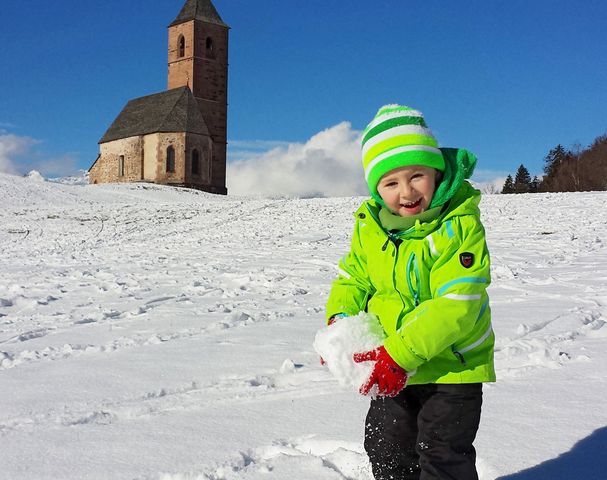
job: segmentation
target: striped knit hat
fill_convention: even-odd
[[[436,140],[427,126],[421,112],[402,105],[387,105],[380,108],[376,115],[363,132],[362,141],[362,159],[365,176],[372,198],[382,201],[377,191],[377,186],[382,176],[394,169],[411,165],[422,165],[442,171],[445,171],[445,162]]]

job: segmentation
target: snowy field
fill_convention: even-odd
[[[323,308],[338,260],[346,251],[359,198],[306,199],[220,197],[198,192],[146,185],[100,186],[65,185],[0,174],[0,479],[43,479],[372,480],[362,447],[363,422],[368,400],[337,384],[311,348],[315,333],[323,324]],[[607,479],[607,193],[498,195],[484,197],[482,207],[493,264],[493,281],[490,291],[497,343],[496,360],[498,382],[485,387],[483,418],[476,444],[481,479],[538,480]]]

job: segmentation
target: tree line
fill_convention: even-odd
[[[560,144],[550,150],[544,159],[543,175],[541,179],[536,176],[531,178],[528,169],[521,163],[514,177],[508,174],[501,193],[567,192],[580,191],[600,191],[607,190],[607,133],[596,138],[590,146],[582,150],[578,145],[572,149],[566,149]]]

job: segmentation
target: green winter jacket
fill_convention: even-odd
[[[384,346],[392,358],[411,375],[407,384],[448,383],[470,383],[495,381],[493,354],[494,340],[488,296],[486,290],[490,282],[490,260],[479,210],[480,192],[464,181],[437,218],[427,223],[419,223],[398,235],[384,231],[379,221],[380,204],[374,200],[366,200],[355,214],[356,221],[349,253],[340,260],[339,275],[332,286],[327,305],[327,318],[340,313],[354,316],[363,310],[377,315],[386,335]]]

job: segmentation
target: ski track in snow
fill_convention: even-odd
[[[329,394],[337,390],[332,380],[325,375],[319,377],[317,369],[310,370],[287,359],[278,371],[247,377],[228,376],[207,384],[192,384],[177,388],[164,388],[146,393],[135,398],[124,398],[117,400],[105,400],[97,405],[86,405],[78,409],[66,405],[60,412],[53,410],[36,414],[3,419],[0,425],[0,438],[16,430],[23,430],[32,433],[37,430],[57,426],[69,427],[94,423],[105,425],[120,422],[126,422],[178,410],[201,410],[216,405],[234,405],[259,401],[260,398],[275,400],[297,398]]]
[[[275,408],[276,415],[293,403],[326,402],[344,392],[320,365],[310,345],[316,330],[323,324],[324,304],[339,258],[348,248],[353,213],[362,199],[223,198],[197,192],[147,185],[65,186],[0,175],[2,273],[0,288],[0,391],[20,386],[0,401],[0,439],[7,445],[33,435],[49,442],[75,431],[94,439],[100,429],[150,429],[159,418],[202,418],[216,411],[235,412],[248,406],[264,411]],[[493,267],[490,291],[496,339],[496,364],[500,381],[514,382],[573,367],[597,369],[591,343],[607,338],[607,215],[604,211],[605,193],[485,196],[482,207]],[[160,479],[199,479],[309,478],[365,480],[372,479],[360,437],[335,439],[332,428],[318,431],[323,411],[288,438],[262,436],[246,448],[225,446],[222,456],[203,457],[187,451],[182,460],[163,469],[138,453],[121,452],[128,467],[112,471],[121,478]],[[103,376],[98,387],[88,384],[87,369],[114,376],[131,363],[145,366],[140,379],[120,380],[115,390]],[[31,460],[29,477],[67,478],[62,466],[47,458],[42,462]],[[46,376],[63,379],[53,387],[79,392],[77,398],[40,392]],[[0,463],[8,465],[0,478],[11,478],[24,467],[11,459],[11,448],[0,450]],[[494,478],[501,472],[480,450],[479,471],[483,480]],[[80,466],[71,477],[105,478],[107,473],[91,472]],[[255,431],[255,420],[242,429]],[[78,390],[79,382],[90,386]]]

